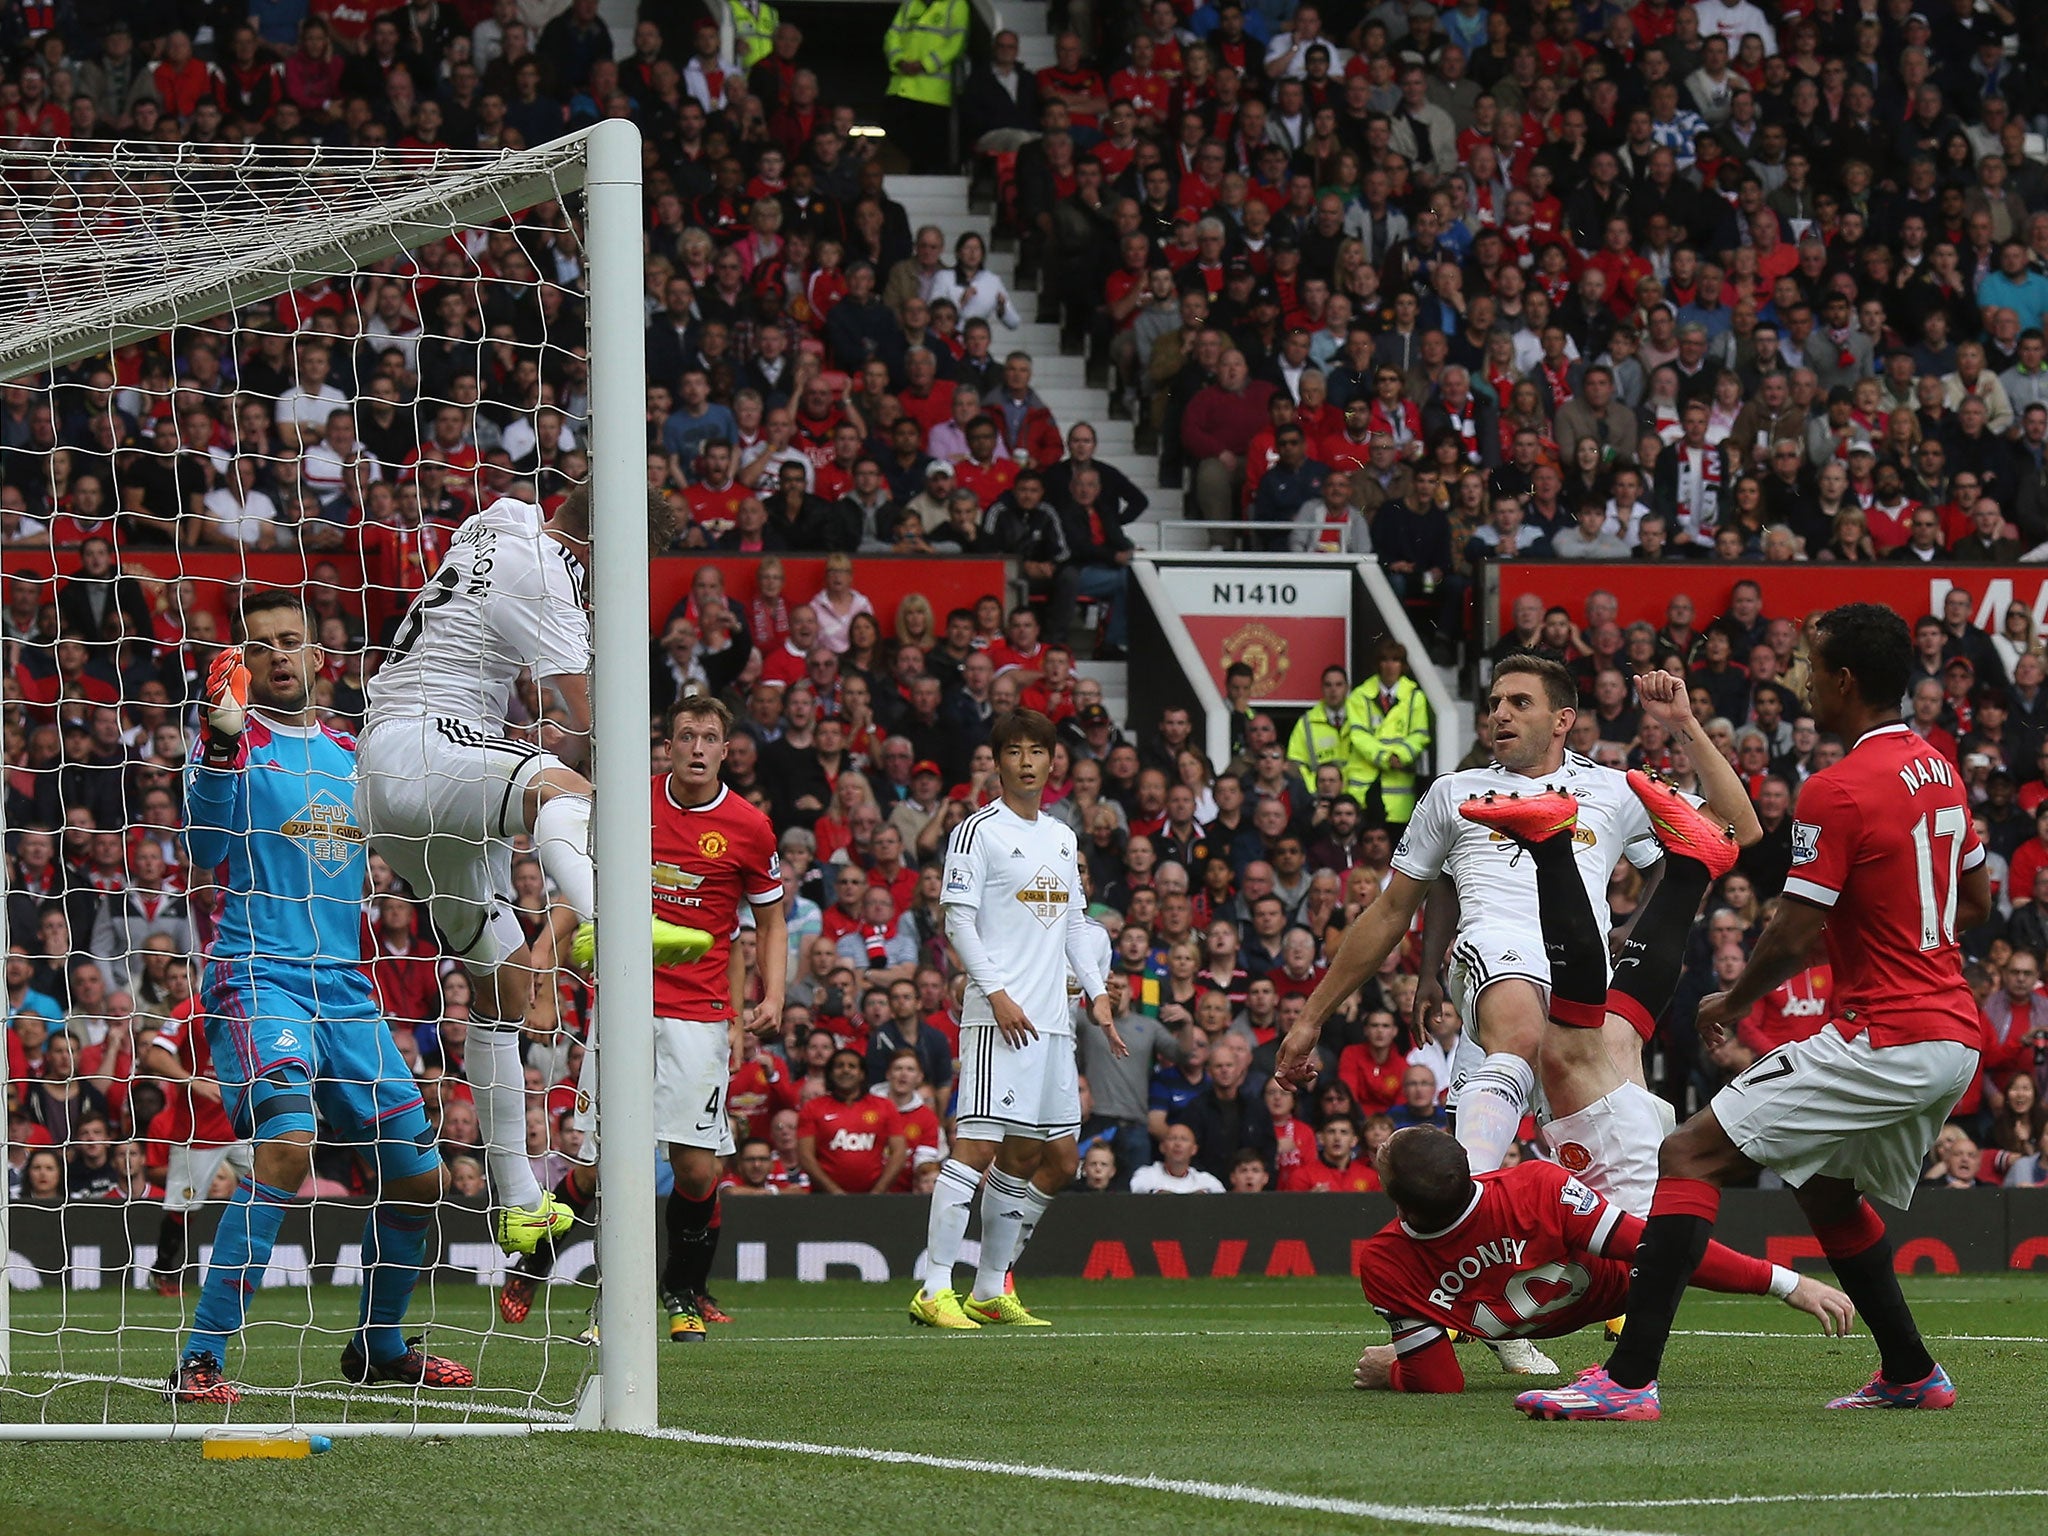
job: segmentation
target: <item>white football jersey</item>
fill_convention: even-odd
[[[1073,1035],[1074,1025],[1066,986],[1070,967],[1090,990],[1100,990],[1101,970],[1092,963],[1077,856],[1077,839],[1070,826],[1046,813],[1026,822],[998,799],[970,816],[950,833],[946,850],[942,907],[969,909],[999,989],[1007,993],[1041,1034]],[[970,976],[963,1004],[962,1025],[990,1025],[995,1021],[985,990]]]
[[[587,578],[582,562],[558,540],[544,534],[541,508],[509,497],[499,499],[460,525],[436,577],[421,591],[399,628],[389,657],[368,684],[368,724],[390,717],[447,716],[489,731],[501,726],[518,673],[530,667],[538,677],[582,675],[590,665],[591,639],[586,600]]]
[[[1580,802],[1575,851],[1578,867],[1603,936],[1610,925],[1606,885],[1622,857],[1641,869],[1655,864],[1663,855],[1644,807],[1628,786],[1625,775],[1569,750],[1559,772],[1531,780],[1495,764],[1439,776],[1418,803],[1392,859],[1394,869],[1426,883],[1447,872],[1455,883],[1460,899],[1459,935],[1514,933],[1529,936],[1541,934],[1534,869],[1517,844],[1459,815],[1460,804],[1488,792],[1533,794],[1549,783],[1568,790]]]

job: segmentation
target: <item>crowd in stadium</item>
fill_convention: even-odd
[[[740,718],[727,777],[781,832],[793,961],[782,1039],[751,1051],[735,1082],[735,1194],[865,1185],[800,1148],[799,1128],[837,1046],[858,1048],[913,1148],[901,1188],[935,1170],[958,1036],[934,859],[949,828],[992,795],[991,721],[1023,705],[1060,724],[1051,809],[1082,837],[1093,911],[1114,933],[1125,1062],[1084,1030],[1084,1186],[1189,1191],[1373,1188],[1368,1154],[1399,1125],[1439,1122],[1456,1017],[1408,948],[1346,1011],[1312,1102],[1270,1080],[1274,1048],[1344,926],[1378,895],[1433,739],[1407,656],[1390,645],[1297,723],[1232,694],[1231,758],[1211,762],[1184,710],[1120,722],[1075,663],[1120,658],[1133,525],[1150,507],[1086,422],[1056,420],[1001,333],[1044,313],[1092,355],[1192,517],[1260,523],[1265,546],[1375,555],[1436,657],[1474,675],[1516,645],[1568,660],[1584,693],[1572,744],[1602,761],[1691,771],[1632,703],[1632,676],[1663,666],[1691,678],[1697,712],[1750,785],[1767,835],[1711,895],[1657,1053],[1665,1094],[1686,1107],[1820,1015],[1826,974],[1802,976],[1711,1052],[1692,1036],[1689,1006],[1736,971],[1789,867],[1798,785],[1844,749],[1801,717],[1802,612],[1766,613],[1759,589],[1624,629],[1607,592],[1575,611],[1525,599],[1496,647],[1480,645],[1475,592],[1492,562],[2048,561],[2048,174],[2041,15],[2001,0],[1647,0],[1071,5],[1054,66],[1025,70],[1009,33],[947,93],[1027,279],[1014,294],[986,266],[988,241],[911,228],[850,105],[827,100],[800,30],[742,6],[736,60],[714,26],[660,12],[619,58],[595,7],[421,3],[386,12],[316,4],[200,4],[87,28],[68,5],[10,6],[0,24],[0,138],[515,149],[621,114],[647,135],[647,477],[682,513],[681,548],[759,557],[743,592],[708,564],[652,637],[657,710],[691,687],[726,697]],[[151,1197],[182,1096],[158,1079],[160,1023],[188,1011],[211,901],[178,833],[193,684],[231,634],[232,591],[212,577],[165,580],[162,553],[302,553],[329,666],[321,702],[343,726],[361,717],[363,679],[465,515],[504,493],[550,501],[587,474],[588,373],[574,208],[550,202],[511,223],[0,390],[0,538],[5,540],[9,1191],[26,1201]],[[1932,1185],[2048,1185],[2048,664],[2033,613],[2018,606],[1987,634],[1962,590],[1920,623],[1911,726],[1954,757],[1993,850],[1999,914],[1966,943],[1986,1023],[1985,1071],[1927,1166]],[[466,1194],[482,1186],[461,1076],[468,985],[385,870],[364,904],[365,959]],[[914,595],[880,612],[860,584],[874,561],[958,554],[1015,561],[1021,586],[954,608]],[[565,977],[562,1036],[533,1048],[530,1151],[555,1183],[588,997]],[[518,865],[523,921],[545,921],[545,881]],[[321,1159],[316,1188],[349,1193],[359,1176],[340,1154]],[[822,579],[798,590],[781,558],[823,557]]]

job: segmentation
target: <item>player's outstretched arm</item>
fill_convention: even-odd
[[[1824,1334],[1837,1337],[1846,1336],[1855,1319],[1854,1305],[1844,1293],[1821,1281],[1709,1240],[1690,1283],[1697,1288],[1729,1294],[1770,1295],[1820,1320]],[[1646,1223],[1642,1218],[1619,1212],[1608,1235],[1584,1251],[1615,1260],[1632,1261],[1637,1255]]]
[[[1673,740],[1683,746],[1699,778],[1700,788],[1709,811],[1733,828],[1737,844],[1746,847],[1761,839],[1762,830],[1754,808],[1734,769],[1706,736],[1694,713],[1686,681],[1660,669],[1643,674],[1635,680],[1644,713],[1664,725]]]
[[[1726,1030],[1747,1015],[1756,1003],[1778,986],[1807,967],[1810,955],[1820,941],[1827,917],[1827,910],[1788,893],[1780,898],[1741,975],[1729,989],[1701,1000],[1694,1024],[1703,1044],[1710,1048],[1718,1044]]]
[[[1376,973],[1407,932],[1428,886],[1396,869],[1385,892],[1349,926],[1322,982],[1316,987],[1299,1021],[1286,1037],[1276,1063],[1276,1075],[1300,1088],[1312,1084],[1316,1073],[1314,1053],[1324,1024],[1339,1005]]]

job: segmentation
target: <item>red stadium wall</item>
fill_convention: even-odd
[[[142,550],[123,553],[124,568],[168,581],[182,578],[194,582],[193,600],[224,622],[228,594],[241,583],[267,587],[304,585],[314,567],[332,563],[346,592],[361,590],[361,563],[349,556],[199,551]],[[1001,560],[878,556],[857,558],[854,585],[871,600],[885,636],[892,634],[896,610],[903,597],[917,591],[931,602],[941,626],[950,607],[972,607],[979,597],[991,593],[1007,602],[1008,565]],[[721,568],[728,593],[740,601],[752,600],[759,557],[674,555],[650,561],[650,623],[657,626],[678,600],[687,595],[697,570],[707,562]],[[54,571],[68,574],[77,568],[77,555],[66,550],[54,562],[47,551],[11,550],[0,556],[0,573],[47,581]],[[824,558],[820,557],[783,556],[786,598],[793,604],[807,600],[823,587]]]
[[[1813,563],[1783,564],[1697,562],[1658,564],[1557,561],[1496,566],[1489,570],[1488,639],[1511,631],[1513,601],[1525,592],[1537,595],[1547,606],[1562,605],[1581,622],[1588,594],[1607,589],[1618,597],[1622,625],[1641,620],[1662,626],[1669,598],[1682,593],[1693,598],[1698,626],[1726,612],[1734,583],[1748,578],[1760,584],[1766,614],[1797,617],[1848,602],[1876,602],[1893,608],[1910,622],[1925,613],[1939,613],[1945,593],[1956,585],[1971,591],[1976,605],[1975,622],[1997,634],[2006,608],[2015,600],[2030,608],[2038,624],[2048,609],[2048,567]]]

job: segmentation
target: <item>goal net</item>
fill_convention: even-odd
[[[0,569],[5,573],[8,1181],[0,1191],[0,1438],[189,1437],[221,1424],[374,1434],[523,1433],[572,1425],[643,1429],[654,1423],[654,1179],[646,1020],[651,1016],[646,822],[647,579],[640,143],[631,123],[610,121],[540,148],[509,153],[14,141],[0,152]],[[554,751],[596,784],[590,848],[604,930],[593,979],[557,969],[535,983],[557,1006],[528,1017],[524,1126],[498,1127],[499,1148],[550,1189],[586,1148],[573,1112],[597,991],[613,1006],[600,1082],[605,1198],[554,1244],[553,1272],[516,1323],[497,1307],[506,1267],[474,1099],[473,978],[429,919],[427,900],[366,847],[352,752],[372,679],[448,586],[437,579],[465,522],[506,497],[553,511],[572,492],[589,495],[592,637],[588,716],[527,671],[501,718],[464,721],[481,738]],[[310,720],[251,713],[228,773],[244,782],[202,803],[185,766],[205,746],[207,677],[256,592],[303,596],[313,642]],[[526,938],[560,922],[543,869],[501,806],[496,830],[475,839]],[[398,1333],[474,1374],[457,1386],[380,1379],[343,1356],[364,1346],[384,1365]],[[234,1402],[172,1400],[164,1389],[194,1339],[220,1338]],[[249,1144],[303,1119],[315,1129],[308,1174],[285,1189],[263,1183]],[[432,1205],[379,1204],[384,1178],[428,1176],[438,1154],[448,1187]],[[294,936],[307,929],[360,942],[360,972],[320,940],[317,963]],[[277,1234],[262,1265],[247,1259],[263,1221]]]

